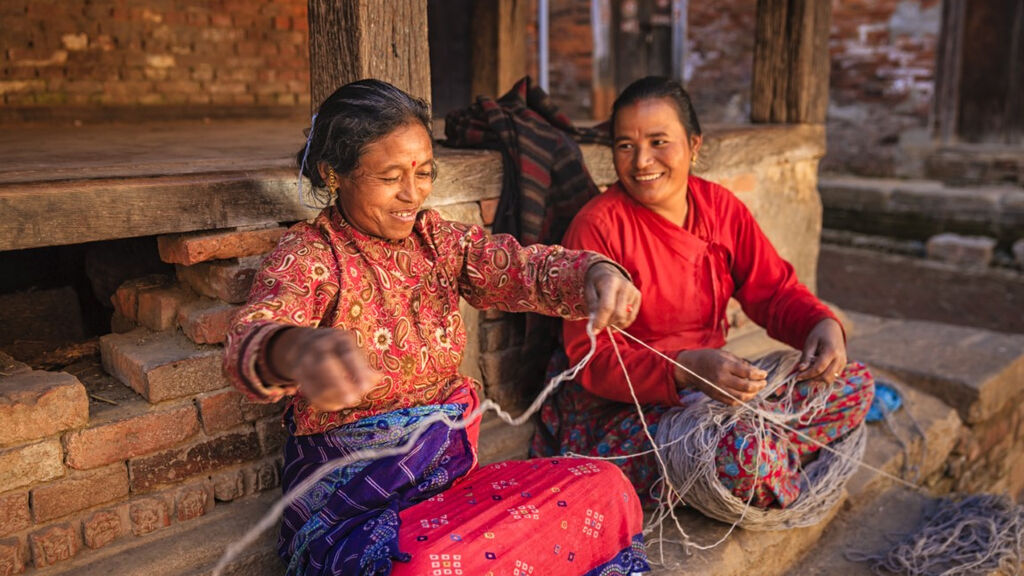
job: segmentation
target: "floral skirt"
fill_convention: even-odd
[[[575,382],[568,382],[546,402],[540,413],[540,423],[530,448],[533,456],[562,456],[573,454],[614,458],[610,461],[619,466],[637,490],[645,507],[653,506],[658,496],[652,492],[662,475],[653,453],[631,457],[627,456],[649,451],[652,447],[634,406],[605,399],[592,394]],[[719,443],[716,460],[719,479],[738,497],[762,508],[787,506],[799,496],[799,463],[819,450],[816,444],[795,435],[783,438],[770,438],[763,447],[744,440],[750,431],[735,429],[727,432]],[[843,436],[863,421],[873,399],[874,379],[863,364],[854,362],[847,365],[839,378],[842,384],[828,399],[826,409],[812,420],[794,427],[820,443],[828,444]],[[642,410],[652,438],[663,415],[673,407],[647,404]],[[808,391],[808,387],[799,385],[793,399],[800,400]],[[685,405],[689,396],[703,393],[690,391],[681,393],[681,402]],[[761,465],[755,469],[757,451],[761,451]]]

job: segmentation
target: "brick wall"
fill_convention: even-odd
[[[256,3],[240,0],[97,0],[93,2],[66,2],[58,0],[7,0],[0,4],[0,49],[0,93],[6,118],[35,118],[52,108],[84,110],[106,110],[105,116],[118,117],[118,110],[144,107],[148,110],[177,107],[197,113],[212,109],[226,115],[232,108],[249,107],[281,112],[308,107],[308,63],[306,1],[296,0]]]
[[[833,23],[830,42],[832,62],[828,125],[829,153],[823,161],[823,170],[878,175],[900,175],[908,163],[901,146],[909,139],[924,139],[934,85],[935,51],[939,27],[940,0],[833,0]],[[689,2],[686,81],[704,123],[727,123],[746,122],[749,116],[749,94],[752,71],[756,0],[723,0],[719,2]],[[556,0],[551,3],[551,29],[559,31],[551,39],[551,93],[557,104],[577,117],[589,117],[591,66],[590,51],[589,0]]]

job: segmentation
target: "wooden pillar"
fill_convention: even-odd
[[[594,119],[602,120],[610,118],[613,102],[617,95],[615,80],[614,24],[613,9],[611,0],[591,0],[591,24],[593,32],[592,83],[592,114]]]
[[[317,109],[322,101],[341,85],[364,78],[377,78],[391,83],[415,96],[430,100],[430,74],[427,17],[427,0],[390,0],[383,2],[372,0],[308,0],[311,100],[313,110]]]
[[[473,98],[479,95],[497,97],[508,91],[513,84],[528,73],[527,28],[532,3],[528,0],[475,0],[473,8],[472,29],[471,82]]]
[[[832,2],[825,0],[758,0],[751,100],[751,121],[767,123],[824,123],[827,110],[830,62],[828,45]]]

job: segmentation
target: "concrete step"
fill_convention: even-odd
[[[949,186],[939,181],[883,179],[844,176],[820,178],[818,184],[824,209],[823,220],[825,227],[909,239],[924,239],[943,232],[991,236],[1010,243],[1024,235],[1024,187],[1012,184]]]
[[[861,361],[870,366],[890,372],[908,384],[937,397],[957,409],[965,424],[973,424],[987,420],[998,413],[1019,395],[1024,376],[1024,334],[1009,334],[980,329],[924,321],[889,319],[855,313],[849,313],[859,330],[848,341],[849,357]]]
[[[262,517],[279,495],[276,490],[225,504],[220,504],[205,516],[158,531],[144,537],[122,539],[97,551],[72,561],[60,563],[48,569],[34,570],[32,574],[40,576],[135,576],[143,573],[149,576],[209,576],[224,550]],[[280,576],[285,570],[275,551],[277,527],[264,533],[229,566],[223,576]]]
[[[927,259],[856,247],[822,244],[818,265],[818,294],[850,311],[893,318],[906,318],[963,325],[1004,332],[1024,333],[1024,274],[1009,269],[986,267],[972,269]]]
[[[851,513],[838,515],[825,531],[814,550],[809,552],[800,563],[786,573],[790,576],[831,576],[837,574],[848,576],[871,576],[875,575],[869,563],[857,562],[848,559],[846,555],[852,552],[881,553],[891,548],[893,536],[913,531],[935,507],[937,501],[919,492],[903,488],[891,488]]]
[[[872,369],[875,378],[895,387],[903,399],[903,407],[891,415],[892,430],[884,421],[868,424],[869,438],[863,461],[875,469],[914,483],[920,483],[943,471],[945,463],[960,437],[963,425],[957,411],[936,398],[913,388],[884,370]],[[847,498],[843,505],[844,510],[851,510],[871,501],[878,495],[898,483],[873,470],[863,467],[855,473],[847,485]],[[906,451],[899,439],[908,445]]]

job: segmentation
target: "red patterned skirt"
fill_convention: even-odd
[[[566,458],[500,462],[476,469],[446,491],[400,512],[399,549],[412,555],[410,563],[394,562],[393,576],[471,576],[582,575],[623,576],[648,570],[642,539],[643,514],[633,488],[617,467],[603,462]]]

